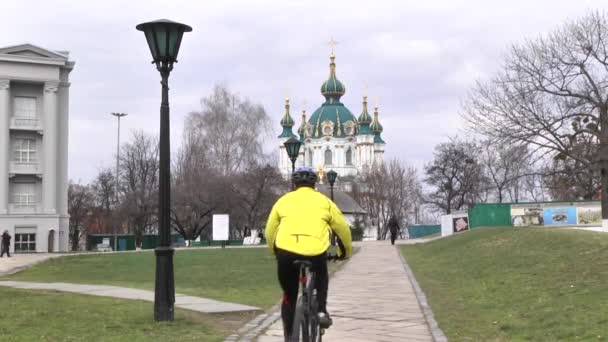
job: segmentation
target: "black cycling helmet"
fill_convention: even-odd
[[[317,175],[312,168],[308,167],[298,167],[292,174],[291,180],[294,185],[299,186],[309,186],[314,187],[314,186],[318,179]]]

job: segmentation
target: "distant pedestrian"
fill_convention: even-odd
[[[396,240],[400,230],[397,217],[393,214],[390,218],[388,223],[388,227],[390,231],[391,243],[393,246]]]
[[[2,235],[1,244],[1,252],[0,257],[3,257],[5,253],[6,253],[9,258],[10,256],[10,243],[11,237],[7,230],[6,229]]]

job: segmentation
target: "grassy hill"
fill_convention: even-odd
[[[268,308],[276,304],[279,300],[281,292],[276,276],[276,260],[266,248],[228,248],[226,249],[211,249],[179,250],[174,257],[175,285],[177,293],[205,297],[225,301],[251,305],[263,308]],[[154,290],[155,268],[155,257],[153,252],[142,252],[138,253],[129,253],[82,255],[70,256],[53,259],[11,276],[0,278],[4,280],[13,280],[43,282],[61,282],[112,285]]]
[[[603,340],[608,339],[608,234],[565,229],[531,228],[488,228],[475,230],[425,244],[403,246],[402,251],[427,297],[438,322],[450,341],[506,341],[521,340],[550,341]]]

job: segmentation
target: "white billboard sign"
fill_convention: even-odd
[[[212,219],[213,239],[215,241],[225,241],[229,240],[229,215],[225,214],[214,214]]]

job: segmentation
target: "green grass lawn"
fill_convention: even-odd
[[[174,261],[176,293],[179,293],[256,306],[266,309],[278,303],[281,291],[277,280],[275,259],[266,248],[229,248],[225,249],[209,249],[181,250],[175,253]],[[155,275],[155,257],[153,252],[104,254],[70,256],[53,259],[11,276],[0,278],[4,280],[14,280],[44,282],[62,282],[113,285],[153,290]]]
[[[602,233],[564,229],[530,228],[488,228],[480,229],[424,244],[402,246],[402,251],[427,297],[439,325],[450,341],[553,341],[608,340],[608,234]]]
[[[133,341],[221,341],[243,322],[243,314],[219,315],[206,315],[177,309],[174,322],[155,323],[153,319],[153,304],[141,301],[131,301],[44,291],[20,290],[0,287],[0,322],[1,340],[6,341]]]

